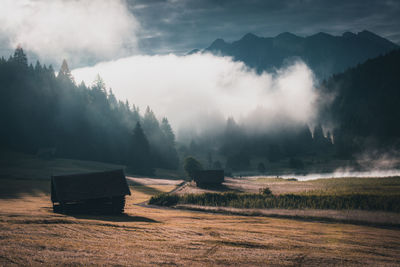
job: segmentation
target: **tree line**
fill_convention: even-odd
[[[321,95],[330,97],[333,101],[321,101],[319,114],[314,127],[307,125],[293,125],[289,127],[279,127],[266,133],[252,133],[243,125],[239,124],[232,118],[228,118],[225,125],[225,130],[217,136],[207,137],[195,137],[189,145],[180,148],[184,154],[195,156],[202,161],[203,165],[213,168],[223,167],[228,170],[241,171],[276,172],[276,166],[282,166],[286,169],[292,169],[299,172],[314,171],[330,171],[323,169],[314,170],[313,165],[319,164],[320,168],[325,168],[324,164],[334,160],[346,160],[353,168],[362,168],[356,161],[358,155],[367,154],[378,154],[382,152],[388,155],[398,155],[400,150],[400,114],[398,104],[400,100],[400,50],[397,49],[349,69],[345,72],[333,75],[321,83],[318,89]]]
[[[335,126],[334,133],[338,156],[344,158],[348,157],[356,153],[359,153],[366,149],[389,152],[392,151],[400,151],[400,124],[399,126],[400,114],[398,104],[400,100],[400,92],[399,88],[400,80],[400,50],[398,49],[370,60],[346,71],[335,75],[323,82],[321,88],[322,92],[335,95],[334,102],[330,105],[325,107],[320,114],[320,121],[331,121]]]
[[[127,165],[133,172],[150,174],[155,167],[175,169],[179,166],[179,160],[175,145],[175,135],[166,117],[159,121],[153,111],[148,106],[142,115],[138,107],[126,101],[117,100],[111,89],[107,89],[103,80],[98,76],[92,85],[88,86],[83,83],[76,85],[65,59],[57,76],[52,66],[42,65],[38,60],[34,66],[30,64],[22,48],[18,47],[9,59],[0,58],[0,148],[34,154],[45,148],[54,148],[57,157],[61,157],[108,162]]]
[[[142,112],[135,105],[116,99],[111,89],[107,89],[102,79],[98,77],[92,85],[76,84],[65,60],[57,76],[51,66],[42,65],[37,61],[35,65],[29,64],[23,49],[18,47],[9,59],[0,58],[0,147],[33,154],[44,148],[54,148],[58,157],[92,160],[124,164],[139,173],[151,173],[155,167],[174,169],[178,168],[179,162],[174,133],[167,119],[158,120],[153,111],[148,107]],[[334,75],[320,85],[320,93],[336,95],[333,102],[322,108],[316,126],[300,125],[278,128],[266,133],[250,133],[245,125],[238,124],[233,118],[228,118],[225,125],[225,130],[214,136],[197,136],[188,144],[178,144],[179,155],[183,157],[193,156],[199,160],[205,169],[218,169],[223,168],[228,171],[239,171],[256,170],[261,173],[270,171],[273,166],[284,166],[300,172],[310,170],[316,161],[351,158],[367,149],[390,151],[400,151],[400,128],[398,123],[400,116],[397,105],[400,95],[398,88],[400,81],[400,50],[396,50],[385,55],[370,60],[343,73]],[[330,125],[331,132],[323,131],[323,126]]]
[[[193,156],[200,161],[205,169],[225,169],[228,173],[240,171],[255,171],[262,173],[274,171],[270,166],[284,163],[285,167],[295,171],[306,172],[306,164],[311,165],[310,160],[314,158],[317,159],[321,157],[326,158],[335,153],[336,146],[332,142],[330,131],[324,132],[322,126],[319,124],[312,128],[305,124],[303,125],[298,124],[287,128],[283,127],[277,128],[273,131],[262,133],[252,133],[246,129],[246,126],[238,123],[232,118],[227,118],[224,130],[220,133],[212,137],[198,136],[193,138],[189,145],[180,145],[179,149],[182,154],[188,156]]]

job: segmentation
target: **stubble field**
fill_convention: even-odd
[[[259,266],[277,265],[298,266],[327,266],[331,265],[366,266],[395,266],[400,264],[400,232],[398,228],[386,228],[329,222],[247,216],[216,214],[160,208],[136,205],[149,199],[152,195],[173,190],[177,185],[173,182],[156,182],[149,179],[142,182],[137,178],[131,186],[132,196],[128,197],[125,216],[68,215],[54,214],[51,209],[48,180],[2,179],[2,187],[0,193],[0,266],[35,266],[39,265],[52,266],[62,265],[75,266],[158,266],[162,265],[171,266],[179,265],[194,266],[228,265]]]

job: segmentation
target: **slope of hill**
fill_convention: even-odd
[[[270,71],[275,68],[279,68],[294,59],[299,58],[306,62],[320,79],[324,79],[335,73],[341,72],[366,60],[388,52],[399,47],[399,46],[369,31],[363,31],[356,34],[349,32],[344,33],[342,36],[335,36],[322,32],[306,37],[301,37],[288,32],[282,33],[274,37],[261,37],[248,33],[239,40],[231,43],[226,42],[222,39],[217,39],[207,48],[202,52],[210,52],[217,55],[221,55],[232,56],[235,60],[242,61],[250,67],[254,68],[259,72],[266,71]]]
[[[336,96],[332,104],[327,111],[322,114],[331,116],[331,119],[336,127],[335,133],[336,143],[342,147],[345,153],[350,149],[361,150],[368,146],[372,146],[380,148],[388,148],[395,150],[400,150],[400,125],[399,127],[400,115],[399,107],[400,99],[400,50],[398,49],[385,55],[369,60],[362,64],[348,70],[340,74],[334,75],[324,83],[322,89],[330,93],[334,93]],[[329,120],[325,116],[324,120]]]

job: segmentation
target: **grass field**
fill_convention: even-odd
[[[290,193],[303,194],[320,194],[324,195],[341,194],[375,194],[396,195],[400,195],[400,177],[391,177],[383,178],[379,177],[373,178],[338,178],[322,179],[303,181],[292,181],[281,178],[249,178],[248,177],[239,179],[227,178],[225,180],[225,184],[228,188],[239,191],[251,193],[258,193],[260,188],[268,187],[271,189],[272,193],[277,195]]]
[[[200,266],[230,266],[234,265],[253,266],[281,265],[288,266],[366,266],[400,266],[400,228],[387,228],[311,220],[273,218],[257,216],[244,216],[198,212],[136,205],[145,202],[153,195],[173,190],[177,184],[173,181],[157,181],[153,179],[135,178],[131,184],[132,195],[127,200],[125,216],[77,215],[53,214],[49,194],[49,180],[8,177],[3,176],[0,180],[0,266],[58,266],[62,265],[75,266]],[[93,162],[100,170],[102,164]],[[22,170],[25,174],[29,174],[27,170]],[[80,162],[84,168],[85,163]]]
[[[170,191],[175,186],[167,185],[139,185],[131,186],[132,196],[128,198],[126,216],[101,216],[89,215],[69,216],[52,213],[47,181],[20,180],[8,181],[8,186],[35,187],[39,189],[21,193],[17,197],[4,196],[5,188],[0,198],[0,266],[39,265],[80,265],[91,266],[108,265],[125,266],[140,265],[144,266],[173,265],[288,265],[326,266],[333,265],[383,265],[392,266],[400,264],[400,230],[345,224],[246,216],[225,215],[166,209],[157,209],[133,205],[148,200],[154,193]]]
[[[400,177],[377,178],[341,178],[321,179],[306,181],[288,181],[284,179],[270,178],[260,178],[249,181],[263,186],[270,187],[273,192],[280,193],[288,193],[293,191],[292,188],[306,188],[300,194],[319,195],[330,195],[335,194],[339,195],[348,194],[371,194],[378,195],[382,194],[389,195],[400,195]],[[280,187],[285,187],[284,191],[280,190]]]

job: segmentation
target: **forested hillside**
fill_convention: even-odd
[[[116,99],[111,89],[107,89],[105,84],[99,76],[90,87],[84,84],[76,85],[65,61],[57,75],[51,66],[48,67],[37,62],[35,66],[29,65],[22,49],[18,48],[10,59],[0,59],[0,145],[2,149],[14,150],[39,155],[50,151],[58,157],[92,160],[114,163],[124,164],[137,173],[151,173],[155,167],[175,169],[179,166],[178,154],[175,148],[175,136],[167,119],[158,120],[149,106],[143,113],[134,105]],[[250,132],[244,124],[237,123],[232,117],[227,119],[224,131],[216,136],[201,136],[194,138],[190,144],[179,144],[180,156],[197,156],[206,168],[222,168],[235,171],[247,170],[270,171],[276,166],[302,170],[312,166],[316,160],[343,159],[350,159],[355,155],[367,150],[400,151],[400,135],[398,103],[400,102],[400,50],[396,50],[329,78],[321,84],[320,90],[323,96],[333,96],[333,102],[321,108],[318,124],[310,129],[310,125],[295,125],[285,126],[261,133]]]
[[[281,163],[285,166],[294,169],[302,169],[313,166],[316,161],[345,160],[352,160],[364,154],[370,156],[377,152],[391,157],[397,155],[400,150],[400,113],[399,109],[400,97],[400,50],[395,50],[386,54],[367,61],[342,73],[334,75],[329,79],[323,82],[319,88],[322,100],[316,128],[305,125],[293,125],[289,127],[283,127],[261,134],[252,133],[233,119],[228,119],[223,133],[214,139],[198,138],[187,148],[190,154],[208,159],[220,156],[224,158],[223,162],[209,162],[209,166],[221,164],[230,170],[270,170]]]
[[[368,149],[400,150],[400,112],[399,108],[400,98],[400,50],[395,50],[385,55],[369,60],[362,64],[348,70],[340,74],[335,75],[330,79],[323,83],[322,90],[335,96],[333,103],[325,111],[321,113],[321,121],[333,121],[334,129],[335,142],[338,146],[339,154],[346,155]]]
[[[51,66],[48,67],[37,62],[35,66],[29,64],[22,48],[17,48],[13,56],[8,59],[0,58],[0,148],[14,150],[32,154],[36,154],[45,151],[54,151],[57,157],[61,157],[92,160],[125,164],[131,167],[135,172],[150,173],[154,167],[177,168],[178,164],[178,158],[175,148],[175,137],[166,117],[159,122],[149,106],[142,115],[135,105],[117,100],[111,89],[107,90],[104,83],[99,76],[90,87],[84,84],[76,85],[65,60],[57,76]]]

